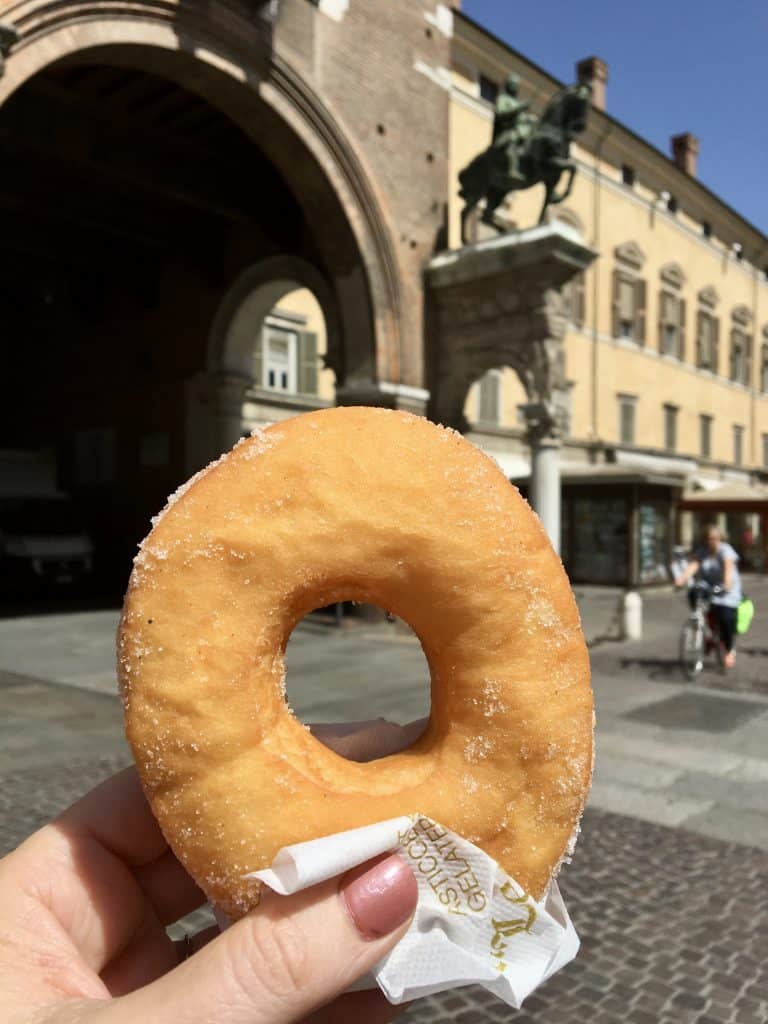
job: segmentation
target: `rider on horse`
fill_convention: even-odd
[[[493,184],[501,188],[508,188],[508,181],[524,183],[525,179],[519,168],[520,156],[526,140],[530,137],[537,120],[535,116],[529,112],[530,103],[518,99],[520,80],[516,74],[512,73],[507,78],[503,90],[496,99],[493,132],[493,138],[490,157],[491,163],[490,172]]]

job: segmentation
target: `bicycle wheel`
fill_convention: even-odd
[[[701,673],[704,663],[704,631],[701,625],[694,621],[688,621],[683,627],[680,638],[680,661],[683,672],[688,680],[693,680]]]

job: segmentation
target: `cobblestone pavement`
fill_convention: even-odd
[[[768,857],[760,850],[710,839],[621,816],[588,810],[574,861],[561,875],[561,887],[583,944],[578,959],[531,996],[522,1011],[515,1012],[479,987],[467,987],[414,1003],[403,1019],[410,1024],[447,1021],[465,1024],[510,1020],[522,1024],[767,1024],[768,1016]],[[7,851],[83,792],[127,762],[127,755],[119,754],[71,763],[52,772],[45,765],[0,775],[0,853]]]
[[[578,959],[533,995],[519,1014],[475,987],[417,1002],[404,1018],[412,1023],[508,1020],[544,1024],[622,1021],[628,1024],[768,1024],[768,856],[768,701],[760,685],[768,676],[768,581],[750,587],[758,608],[756,627],[740,645],[740,677],[705,674],[697,687],[682,682],[674,657],[675,637],[686,611],[677,595],[659,594],[645,597],[646,634],[637,644],[600,641],[600,624],[609,617],[611,600],[583,595],[594,643],[591,652],[598,717],[597,773],[575,861],[561,876],[562,889],[584,945]],[[115,617],[111,612],[0,622],[0,850],[7,850],[100,779],[128,762],[111,664]],[[304,720],[345,720],[384,715],[404,722],[428,710],[426,663],[416,642],[387,630],[336,631],[311,625],[300,627],[289,647],[288,695]]]

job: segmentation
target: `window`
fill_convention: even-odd
[[[762,463],[764,468],[768,468],[768,433],[762,433]]]
[[[750,339],[744,331],[735,327],[731,332],[730,375],[732,381],[745,385],[749,384]]]
[[[635,186],[636,177],[634,168],[623,163],[621,170],[622,183],[630,188]]]
[[[635,341],[639,343],[644,342],[645,328],[645,282],[631,276],[623,271],[616,271],[614,275],[614,336]]]
[[[675,196],[670,195],[667,199],[666,204],[668,212],[672,214],[676,214],[678,210],[678,201]]]
[[[622,279],[619,284],[619,328],[618,333],[619,337],[632,339],[634,336],[635,306],[635,291],[634,282],[626,279]]]
[[[701,229],[703,237],[708,239],[712,237],[712,226],[710,222],[704,221],[701,224]]]
[[[640,344],[645,343],[646,300],[646,283],[639,275],[645,261],[645,256],[636,242],[630,240],[617,246],[614,251],[617,265],[613,272],[612,287],[612,317],[613,337],[628,339]]]
[[[677,447],[677,423],[678,407],[668,404],[663,405],[664,421],[664,446],[667,451],[676,451]]]
[[[569,322],[578,327],[583,327],[585,323],[585,275],[582,271],[569,281],[562,289],[563,301],[563,312]]]
[[[718,351],[719,347],[719,320],[708,310],[700,309],[697,316],[696,361],[698,367],[717,373],[719,361]]]
[[[497,83],[485,75],[481,74],[479,78],[479,85],[480,97],[490,103],[495,104],[498,94],[499,89]]]
[[[498,370],[490,370],[480,379],[478,389],[478,422],[494,424],[498,423],[500,418],[500,405],[501,375]]]
[[[255,346],[254,357],[254,379],[258,385],[268,390],[290,394],[318,394],[318,370],[317,335],[312,332],[293,329],[280,324],[268,321],[263,326],[260,343]]]
[[[699,414],[700,440],[700,455],[704,458],[711,458],[712,448],[712,430],[713,416],[706,414]]]
[[[620,394],[618,397],[619,417],[619,439],[621,444],[631,445],[635,444],[635,426],[636,396]]]
[[[672,291],[662,290],[659,297],[659,349],[662,354],[683,358],[684,352],[685,301]]]
[[[296,368],[296,360],[297,332],[267,325],[263,332],[263,361],[262,384],[267,389],[293,393],[297,391]]]
[[[744,427],[740,425],[733,425],[733,461],[736,466],[742,465],[743,457],[743,447]]]
[[[760,387],[762,392],[768,393],[768,343],[762,345],[761,354],[761,368]],[[764,330],[764,336],[768,336],[768,331]]]

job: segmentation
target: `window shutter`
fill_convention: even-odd
[[[752,385],[752,358],[753,336],[745,336],[744,339],[745,350],[744,355],[744,376],[743,383],[749,387]]]
[[[720,324],[719,318],[712,317],[712,347],[711,364],[710,368],[715,374],[719,374],[719,346]]]
[[[635,341],[640,344],[644,344],[646,335],[646,282],[642,279],[636,279],[635,284]]]
[[[301,394],[317,394],[318,386],[317,335],[313,332],[300,332],[298,336],[298,389]]]
[[[479,401],[478,420],[484,423],[499,423],[499,409],[500,375],[491,369],[479,381]]]
[[[736,348],[738,341],[736,329],[732,329],[730,333],[730,349],[729,372],[729,379],[735,381],[737,376],[736,372],[737,368],[736,361]]]
[[[264,332],[263,325],[254,345],[253,354],[253,376],[255,387],[263,387],[263,366]]]
[[[684,360],[686,355],[686,302],[684,298],[680,298],[678,302],[679,320],[678,354],[679,360]]]
[[[665,292],[661,289],[658,293],[658,350],[660,354],[665,354],[664,323],[665,325]]]
[[[620,285],[621,280],[621,276],[619,271],[615,269],[612,276],[612,336],[617,339],[620,335],[619,324]]]
[[[695,359],[697,367],[704,367],[703,339],[705,319],[705,315],[702,310],[698,310],[696,318]]]

